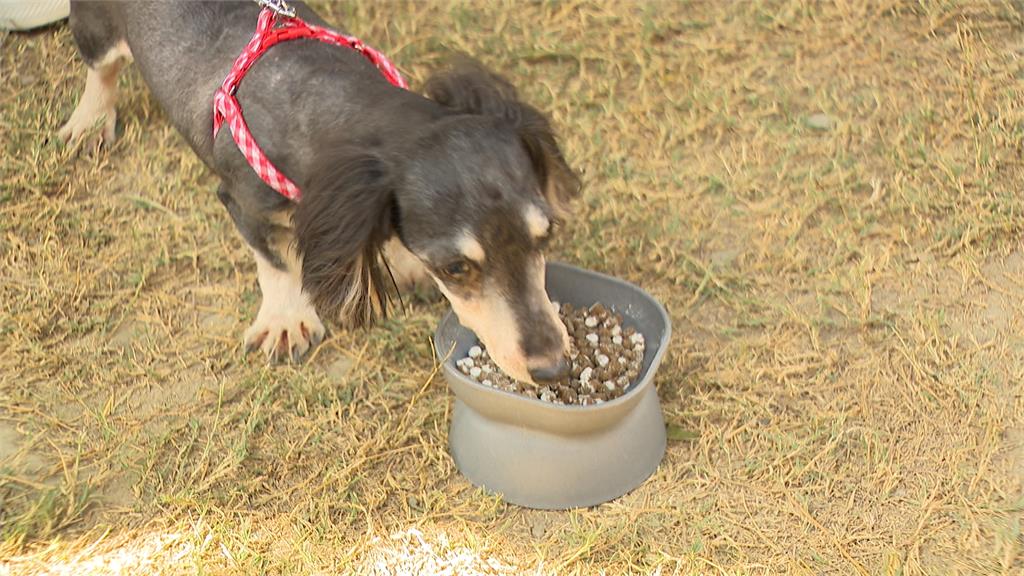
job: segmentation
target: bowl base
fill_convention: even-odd
[[[534,509],[563,509],[594,506],[617,498],[639,486],[656,470],[664,455],[666,447],[666,432],[655,387],[647,386],[636,406],[613,426],[590,433],[573,435],[556,434],[486,418],[456,397],[449,436],[450,450],[457,468],[473,484],[502,495],[507,502]]]

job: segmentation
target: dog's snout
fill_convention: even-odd
[[[569,375],[570,365],[567,359],[563,357],[558,359],[555,363],[538,367],[532,368],[529,371],[532,380],[538,384],[544,384],[558,381],[563,379]]]
[[[558,329],[563,327],[559,326],[552,326],[548,328],[549,323],[546,323],[543,319],[530,327],[534,330],[522,336],[523,351],[527,357],[534,358],[549,358],[557,351],[564,353],[568,350],[563,344],[563,339]]]

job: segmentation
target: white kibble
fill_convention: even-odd
[[[551,304],[553,309],[556,314],[559,312],[561,307],[559,302],[557,301],[552,301]]]
[[[585,367],[581,372],[579,378],[582,386],[588,386],[590,380],[592,376],[593,370],[591,367]]]
[[[483,364],[481,367],[482,371],[486,374],[490,374],[492,371],[492,367],[488,364]]]
[[[621,335],[613,335],[612,338],[612,342],[613,344],[618,346],[622,345],[623,341]]]
[[[624,357],[618,357],[618,359],[617,359],[619,363],[624,365],[628,362],[626,358]]]
[[[597,326],[599,322],[597,318],[593,316],[587,316],[584,323],[586,327],[593,328]]]
[[[613,391],[616,387],[614,382],[610,381],[605,381],[603,384],[605,388],[609,391]]]
[[[614,325],[611,330],[611,334],[614,336],[621,336],[621,334],[622,330],[620,325]],[[621,339],[620,337],[620,341],[621,343]]]
[[[475,364],[472,358],[464,358],[463,360],[463,364],[466,368],[467,369],[473,368]]]
[[[606,367],[610,361],[609,357],[603,354],[597,354],[596,360],[600,367]]]
[[[475,366],[471,368],[469,373],[472,378],[477,379],[481,376],[482,370],[479,366]]]
[[[484,386],[493,387],[493,382],[489,379],[485,379],[480,383],[484,385]]]
[[[591,344],[596,346],[598,344],[599,340],[599,336],[595,333],[590,333],[586,335],[586,340]]]
[[[481,347],[474,345],[468,350],[468,354],[470,358],[478,358],[482,355],[483,351]]]
[[[630,338],[631,343],[636,344],[640,344],[644,343],[644,337],[642,333],[637,332],[633,334]]]

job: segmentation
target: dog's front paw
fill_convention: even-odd
[[[270,312],[264,306],[254,322],[245,333],[244,340],[247,353],[260,348],[271,362],[291,361],[298,364],[306,353],[321,342],[325,334],[325,329],[317,315],[312,309],[290,313]]]

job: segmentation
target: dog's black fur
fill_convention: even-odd
[[[381,246],[395,234],[438,279],[453,256],[448,236],[455,229],[475,229],[489,257],[506,261],[493,263],[517,317],[534,326],[521,337],[527,354],[555,346],[544,320],[528,319],[540,304],[522,297],[522,255],[540,249],[519,227],[511,225],[524,202],[539,202],[553,219],[565,217],[567,202],[579,193],[579,181],[562,156],[550,123],[539,111],[519,100],[513,86],[468,58],[426,82],[427,97],[391,86],[371,63],[354,51],[309,40],[286,42],[271,49],[253,66],[236,93],[252,134],[274,164],[303,190],[302,202],[292,203],[262,183],[243,157],[226,128],[212,138],[212,97],[254,31],[259,6],[252,2],[114,2],[72,2],[71,28],[83,59],[91,66],[124,40],[145,80],[175,126],[197,154],[223,180],[217,193],[246,242],[276,267],[285,268],[284,247],[293,243],[302,259],[302,284],[322,314],[340,311],[344,321],[360,325],[386,313],[386,272],[378,266]],[[328,26],[304,4],[293,2],[299,16],[309,22]]]

